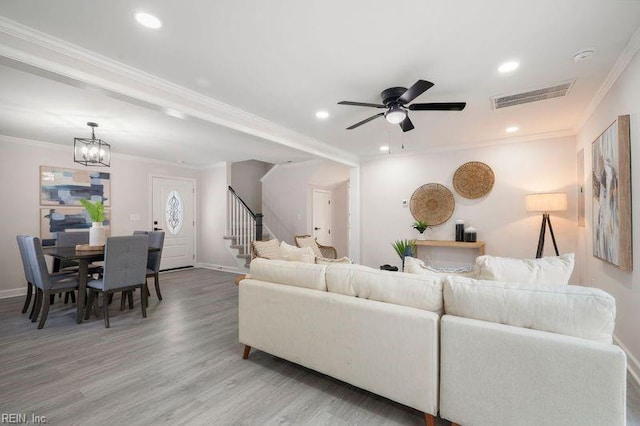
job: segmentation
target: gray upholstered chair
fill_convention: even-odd
[[[128,292],[137,288],[141,288],[141,304],[142,314],[146,319],[146,308],[147,294],[145,290],[146,268],[148,249],[148,235],[133,235],[129,236],[111,237],[107,238],[105,246],[104,269],[102,278],[94,280],[88,282],[87,286],[89,293],[87,307],[85,313],[85,319],[89,319],[92,306],[97,293],[102,292],[103,296],[103,305],[105,328],[109,328],[108,297],[115,292]]]
[[[32,316],[32,321],[35,322],[42,308],[41,319],[37,329],[43,328],[47,318],[51,300],[50,296],[59,293],[78,290],[78,275],[69,273],[65,274],[49,274],[44,256],[40,239],[36,237],[25,237],[24,242],[27,249],[27,256],[33,280],[32,284],[37,288],[35,311]]]
[[[25,279],[27,283],[27,294],[25,302],[21,313],[26,313],[30,305],[33,292],[33,278],[30,266],[29,265],[28,253],[25,239],[29,236],[23,235],[17,235],[16,239],[18,244],[24,271]],[[34,312],[35,308],[35,297],[34,299],[34,304],[30,314],[29,318],[31,318]]]
[[[134,235],[149,235],[149,248],[158,248],[160,251],[148,253],[147,268],[146,277],[149,278],[153,277],[154,279],[156,295],[160,301],[162,297],[159,284],[159,276],[160,266],[165,235],[164,231],[134,231]]]

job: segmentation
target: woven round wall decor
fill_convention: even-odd
[[[429,183],[421,186],[415,190],[411,197],[410,204],[410,211],[415,219],[426,223],[431,226],[439,225],[447,221],[452,215],[455,207],[455,203],[453,195],[451,191],[443,185],[436,183]]]
[[[493,170],[486,164],[481,162],[473,161],[464,164],[457,169],[453,178],[453,185],[457,193],[463,197],[470,199],[474,199],[482,197],[490,192],[495,182],[495,176]]]

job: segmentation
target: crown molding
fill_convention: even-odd
[[[244,111],[130,66],[0,16],[0,56],[43,69],[98,88],[153,104],[161,108],[170,108],[200,119],[229,128],[322,158],[328,159],[350,166],[358,165],[359,158],[353,154],[260,117]]]
[[[611,89],[620,76],[625,70],[631,61],[640,49],[640,26],[631,37],[612,68],[591,101],[583,114],[582,118],[574,128],[576,135],[582,128],[595,111]]]

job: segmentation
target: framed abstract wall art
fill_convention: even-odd
[[[50,208],[40,208],[40,237],[42,240],[49,239],[56,239],[56,233],[83,230],[90,230],[92,223],[84,207],[50,207]],[[104,226],[106,235],[110,236],[110,226],[111,220],[110,211],[108,208],[105,212],[105,217]]]
[[[630,115],[620,116],[592,143],[592,213],[593,255],[626,271],[632,271],[631,187],[630,131]]]
[[[81,206],[80,199],[89,199],[93,201],[103,201],[104,206],[110,206],[110,173],[100,171],[68,169],[48,166],[40,166],[40,204],[46,206],[50,205],[55,206]]]

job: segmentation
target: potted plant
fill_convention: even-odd
[[[102,201],[91,202],[90,200],[86,199],[79,200],[87,212],[92,222],[92,226],[90,230],[89,246],[101,246],[105,244],[105,230],[103,226],[103,223],[105,219],[104,208]]]
[[[417,221],[413,223],[412,227],[418,231],[419,233],[418,240],[425,240],[426,238],[427,237],[423,233],[431,226],[427,224],[427,223],[420,220],[417,220]]]
[[[405,240],[397,240],[391,244],[394,249],[401,259],[402,263],[402,268],[404,271],[404,262],[405,256],[413,256],[416,251],[415,243],[411,240]]]

